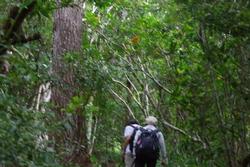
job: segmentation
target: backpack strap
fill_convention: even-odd
[[[156,128],[156,129],[152,131],[157,134],[159,131],[160,133],[159,129]]]
[[[159,137],[158,136],[158,133],[161,131],[158,129],[156,129],[152,131],[156,136],[158,140]]]
[[[136,128],[138,128],[131,124],[129,125],[127,125],[135,129]]]
[[[140,128],[131,124],[129,125],[127,125],[133,128],[133,133],[132,133],[133,135],[134,131],[136,131],[140,129]]]
[[[142,132],[148,130],[144,128],[142,128],[144,127],[139,127],[139,130]]]
[[[129,148],[132,154],[133,150],[133,146],[134,148],[133,144],[134,138],[136,133],[139,129],[140,128],[135,126],[131,124],[129,125],[127,125],[133,128],[133,131],[130,137],[129,142]]]
[[[156,128],[157,129],[151,130],[153,129],[146,129],[143,127],[141,127],[137,128],[139,127],[135,127],[142,132],[149,131],[150,131],[156,134],[160,132],[160,130]]]
[[[160,130],[156,128],[157,129],[151,130],[153,129],[146,129],[142,127],[138,128],[143,131],[151,131],[157,134],[159,131],[160,133]]]

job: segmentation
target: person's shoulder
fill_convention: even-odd
[[[133,127],[131,125],[127,125],[126,124],[125,129],[129,129]]]
[[[131,135],[134,129],[134,128],[128,125],[127,125],[124,130],[124,136],[128,136]]]
[[[163,134],[158,128],[157,131],[157,136],[160,140],[161,137],[163,140]]]
[[[155,130],[157,129],[155,126],[151,125],[147,125],[143,127],[144,129]]]
[[[126,125],[125,130],[128,129],[126,130],[131,130],[138,127],[138,125],[136,124],[129,124],[131,125]]]
[[[133,124],[134,127],[139,128],[142,126],[138,124]]]

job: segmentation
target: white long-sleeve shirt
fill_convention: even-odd
[[[141,127],[137,124],[132,124],[132,127],[131,125],[127,125],[125,128],[124,133],[124,138],[130,137],[133,133],[134,129],[134,127],[140,128],[138,127]],[[125,153],[130,153],[131,155],[131,152],[129,148],[129,144],[126,146]]]
[[[157,137],[159,141],[160,149],[160,153],[163,160],[167,160],[167,155],[166,148],[164,140],[164,138],[163,134],[159,131],[157,134]],[[133,145],[135,146],[139,136],[141,135],[141,131],[139,130],[138,130],[135,136],[134,143]],[[146,129],[155,130],[158,129],[153,125],[146,125],[146,126],[142,128]],[[134,148],[133,153],[135,156],[135,150]]]

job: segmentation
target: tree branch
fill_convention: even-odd
[[[207,144],[201,140],[201,139],[198,135],[194,136],[192,136],[188,134],[183,130],[169,123],[165,120],[163,120],[163,124],[171,129],[180,133],[190,138],[192,141],[201,143],[202,144],[204,149],[208,148],[207,147]]]
[[[140,95],[139,92],[133,83],[130,79],[126,73],[126,77],[128,81],[131,85],[135,91],[139,99]]]
[[[124,99],[117,94],[116,92],[111,89],[110,92],[116,97],[125,105],[128,110],[130,115],[135,119],[136,119],[131,109]]]
[[[41,35],[38,33],[36,33],[26,38],[22,28],[22,25],[25,19],[34,9],[36,4],[36,0],[32,0],[26,7],[22,8],[15,6],[14,6],[10,9],[9,14],[7,18],[2,27],[4,34],[2,37],[1,41],[0,50],[0,55],[1,55],[5,54],[8,48],[7,46],[10,44],[23,43],[29,42],[34,40],[38,40],[41,39]]]
[[[113,78],[112,77],[112,81],[113,81],[119,84],[127,90],[137,104],[140,108],[145,116],[146,116],[145,110],[144,109],[141,104],[136,98],[136,96],[135,98],[132,92],[126,85],[119,81]]]
[[[137,64],[140,68],[140,71],[144,73],[143,74],[150,78],[151,79],[161,88],[165,91],[170,94],[172,94],[172,92],[161,84],[149,71],[147,68],[146,68],[141,64],[140,64],[137,62],[133,60],[133,62]],[[131,67],[133,70],[133,65],[128,61],[126,61]]]
[[[8,39],[13,37],[14,34],[15,36],[15,32],[17,32],[20,28],[24,20],[33,10],[35,6],[36,2],[36,0],[34,0],[28,5],[27,6],[27,7],[20,9],[17,7],[13,7],[11,11],[10,12],[14,10],[18,10],[14,12],[18,12],[16,16],[13,17],[15,18],[8,18],[11,19],[15,19],[14,23],[10,26],[10,29],[8,29],[5,37],[6,38]]]

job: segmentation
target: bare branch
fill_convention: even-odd
[[[144,73],[143,74],[150,78],[151,79],[161,88],[165,91],[170,94],[172,94],[172,92],[161,84],[149,71],[147,68],[145,68],[141,62],[141,61],[138,57],[139,63],[135,61],[132,62],[136,63],[140,68],[140,71]],[[126,61],[129,65],[133,68],[133,66],[130,62]]]
[[[145,111],[142,105],[141,104],[136,98],[133,94],[131,90],[124,84],[120,81],[116,80],[117,79],[112,78],[112,82],[113,81],[119,84],[127,90],[134,100],[138,105],[142,111],[144,115],[146,115]]]
[[[126,73],[126,78],[128,81],[132,86],[136,93],[139,99],[140,95],[139,92],[133,83],[130,79]]]
[[[135,119],[136,119],[131,109],[124,99],[117,94],[116,92],[111,89],[110,92],[115,96],[121,101],[123,101],[121,102],[125,105],[129,112],[131,116]]]
[[[188,133],[181,129],[169,123],[165,120],[162,117],[163,121],[163,124],[169,128],[175,131],[177,131],[177,132],[189,137],[192,141],[196,142],[200,142],[203,146],[203,148],[207,148],[207,144],[201,140],[201,139],[198,135],[194,136],[189,135]],[[153,100],[152,96],[149,94],[149,90],[147,93],[147,97],[149,98],[149,101],[155,109],[157,111],[161,114],[159,115],[162,115],[160,111],[157,106]],[[134,76],[137,80],[137,81],[141,82],[140,81],[137,75],[135,73]],[[143,87],[143,86],[142,82],[140,85]]]
[[[146,75],[150,78],[161,88],[165,91],[170,94],[172,94],[172,92],[161,84],[158,80],[154,77],[153,76],[149,71],[148,69],[147,71],[149,72],[145,72]]]
[[[180,133],[184,135],[189,137],[192,141],[196,142],[200,142],[203,146],[203,148],[207,148],[207,144],[201,140],[201,139],[198,135],[194,136],[192,136],[188,134],[183,130],[169,123],[165,120],[163,120],[163,124],[171,129]]]

